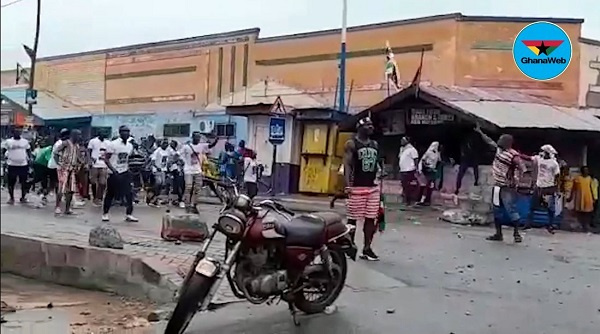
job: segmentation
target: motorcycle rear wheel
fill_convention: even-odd
[[[332,261],[339,269],[333,287],[327,291],[327,295],[323,297],[320,301],[311,301],[306,299],[306,297],[302,291],[296,294],[294,304],[299,310],[307,314],[311,314],[322,313],[329,306],[335,302],[344,288],[347,275],[348,267],[346,256],[342,250],[331,250],[330,252]]]
[[[170,318],[165,330],[165,334],[183,334],[198,309],[199,305],[203,302],[214,283],[214,278],[210,278],[196,273],[195,272],[188,282],[187,286],[183,289],[173,313]]]

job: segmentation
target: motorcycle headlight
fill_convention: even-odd
[[[240,194],[234,199],[233,206],[238,209],[243,210],[241,211],[248,212],[252,207],[252,201],[248,196],[244,194]]]
[[[245,230],[245,226],[247,219],[245,214],[241,211],[237,209],[230,209],[223,212],[219,217],[217,222],[219,227],[219,231],[226,235],[227,237],[232,238],[241,238],[243,235]]]

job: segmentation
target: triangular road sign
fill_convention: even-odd
[[[285,107],[280,96],[277,96],[277,97],[273,104],[272,105],[270,112],[270,113],[275,114],[285,115],[286,113]]]

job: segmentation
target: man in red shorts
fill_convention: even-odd
[[[363,234],[364,232],[364,246],[361,258],[367,260],[378,262],[379,258],[372,249],[372,241],[377,229],[376,220],[378,214],[380,203],[380,188],[375,183],[378,167],[379,154],[378,145],[376,141],[370,139],[374,129],[373,124],[369,116],[358,121],[357,126],[357,133],[355,137],[347,141],[345,145],[344,168],[344,175],[346,186],[346,193],[348,194],[347,209],[348,224],[356,226],[357,220],[364,219]]]

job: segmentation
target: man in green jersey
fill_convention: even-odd
[[[50,190],[56,188],[56,171],[48,168],[48,164],[51,158],[53,146],[51,140],[47,139],[42,142],[42,146],[35,158],[33,165],[34,177],[32,184],[33,185],[39,182],[41,186],[41,188],[38,194],[42,194],[42,200],[44,204],[47,202],[47,196]]]

